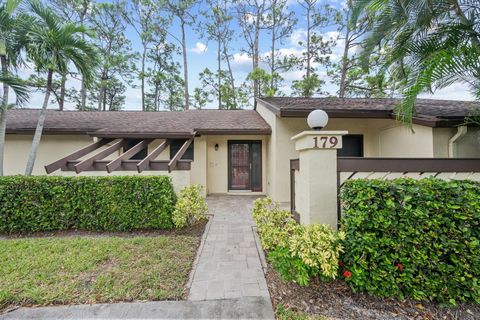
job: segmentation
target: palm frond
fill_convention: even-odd
[[[85,26],[73,23],[66,23],[51,10],[38,0],[30,0],[30,10],[34,16],[35,22],[27,32],[27,55],[35,64],[37,69],[43,71],[51,70],[65,75],[68,71],[70,61],[84,78],[88,85],[93,77],[93,72],[98,60],[96,51],[93,45],[86,41],[82,36],[89,32]]]
[[[22,105],[29,101],[29,89],[27,84],[21,78],[14,76],[9,75],[11,76],[5,76],[7,77],[0,76],[0,83],[5,84],[7,84],[12,90],[15,94],[17,98],[17,104]]]
[[[480,70],[480,52],[471,46],[463,46],[458,48],[438,50],[418,69],[414,71],[414,76],[410,84],[403,94],[403,100],[396,110],[397,118],[410,126],[411,126],[415,110],[415,104],[417,96],[433,85],[437,88],[443,88],[456,82],[460,82],[469,77],[472,69]],[[478,85],[478,79],[476,83]]]
[[[374,14],[373,28],[362,44],[363,51],[360,56],[361,60],[366,64],[373,51],[383,47],[385,51],[385,58],[382,62],[381,71],[390,72],[396,79],[400,79],[405,85],[402,102],[397,108],[397,117],[410,126],[415,112],[415,102],[418,95],[423,92],[431,92],[458,82],[465,83],[475,93],[479,93],[480,81],[480,8],[471,5],[472,0],[467,0],[459,2],[460,10],[449,0],[359,0],[354,2],[354,20],[364,14]]]

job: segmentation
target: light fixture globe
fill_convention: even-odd
[[[318,109],[313,111],[309,114],[307,118],[307,122],[310,127],[315,130],[320,130],[326,126],[328,122],[328,115],[325,111]]]

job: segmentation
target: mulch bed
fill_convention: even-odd
[[[56,231],[42,232],[26,233],[4,234],[0,234],[0,240],[10,239],[44,237],[71,237],[75,236],[86,237],[110,237],[115,236],[120,237],[153,236],[151,237],[162,235],[176,235],[200,237],[202,236],[206,225],[208,221],[202,221],[190,226],[182,229],[160,230],[140,230],[125,232],[104,232],[86,231],[76,230]]]
[[[472,304],[463,304],[456,307],[447,307],[428,302],[421,302],[409,300],[400,301],[375,297],[365,294],[354,293],[343,281],[322,282],[316,279],[307,287],[302,287],[293,282],[283,283],[277,272],[269,265],[266,277],[274,309],[281,303],[287,308],[313,315],[321,315],[333,319],[366,319],[448,319],[469,320],[480,319],[480,305]]]

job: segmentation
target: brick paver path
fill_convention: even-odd
[[[262,297],[270,299],[263,271],[259,253],[257,249],[253,228],[255,224],[250,213],[251,206],[255,198],[250,196],[212,196],[207,199],[209,207],[209,212],[213,217],[210,225],[193,274],[189,296],[189,300],[208,300],[253,297]]]

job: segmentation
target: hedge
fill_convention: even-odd
[[[343,270],[347,283],[356,291],[362,291],[381,296],[402,298],[409,297],[419,300],[432,300],[444,303],[454,304],[460,301],[474,301],[480,304],[480,183],[469,181],[447,181],[431,178],[422,180],[400,179],[387,181],[377,180],[354,180],[346,182],[342,189],[342,222],[346,235],[344,245]]]
[[[142,176],[80,177],[36,176],[32,177],[18,176],[0,177],[0,233],[29,232],[61,230],[120,231],[126,231],[142,229],[169,229],[173,227],[172,216],[176,200],[176,196],[170,178],[163,176],[148,177]]]

